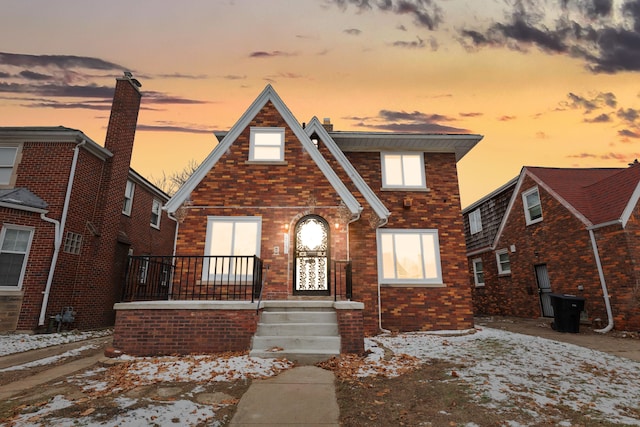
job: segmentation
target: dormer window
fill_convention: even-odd
[[[15,166],[16,160],[18,156],[19,146],[0,146],[0,185],[5,186],[12,185],[15,181],[16,174],[15,173]]]
[[[382,166],[383,188],[388,189],[426,189],[425,171],[423,153],[381,153]]]
[[[270,128],[252,127],[250,130],[250,144],[249,161],[279,162],[284,161],[284,128]]]
[[[481,214],[480,208],[479,208],[469,213],[468,218],[470,227],[470,231],[471,235],[476,234],[483,230],[482,229],[482,225]]]

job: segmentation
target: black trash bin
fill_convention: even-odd
[[[561,332],[579,333],[580,315],[584,308],[585,298],[572,295],[560,294],[550,294],[551,302],[554,313],[554,320],[551,325],[554,330]]]

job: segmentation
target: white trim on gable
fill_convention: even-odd
[[[346,157],[329,134],[316,116],[314,116],[304,130],[310,138],[314,132],[322,140],[328,149],[345,171],[356,187],[364,197],[377,215],[381,220],[383,224],[387,222],[391,213],[368,185]]]
[[[627,223],[631,216],[640,199],[640,181],[636,186],[636,187],[629,200],[620,218],[621,223],[623,228],[625,228]]]
[[[188,198],[191,193],[243,131],[266,104],[270,100],[292,131],[321,171],[336,191],[354,217],[358,216],[363,208],[347,188],[316,148],[305,131],[271,85],[267,85],[261,93],[253,102],[236,123],[207,157],[198,168],[167,203],[164,209],[173,214]]]
[[[523,167],[513,192],[507,208],[504,214],[491,246],[492,250],[495,250],[498,242],[503,231],[514,204],[516,200],[521,197],[520,192],[525,177],[528,176],[538,184],[538,186],[543,188],[553,197],[557,200],[571,213],[588,228],[594,225],[591,222],[568,202],[552,189],[543,181],[537,176],[525,167]]]

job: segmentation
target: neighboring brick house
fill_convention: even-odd
[[[315,117],[306,125],[298,121],[269,84],[229,131],[217,134],[222,140],[164,208],[180,219],[175,254],[181,256],[234,255],[257,255],[270,268],[262,299],[267,300],[312,300],[337,298],[332,287],[333,260],[350,260],[352,265],[353,300],[365,303],[361,321],[365,334],[377,334],[382,329],[398,331],[459,330],[473,328],[471,292],[467,284],[463,222],[461,212],[456,163],[481,140],[480,135],[406,134],[371,132],[334,132],[328,118],[322,123]]]
[[[475,314],[508,315],[520,317],[554,317],[550,293],[573,295],[586,298],[581,320],[591,322],[605,332],[612,329],[640,331],[640,206],[640,165],[636,161],[627,168],[593,168],[587,169],[524,167],[518,178],[468,207],[464,211],[469,276],[472,280]],[[487,227],[487,236],[477,232],[480,223],[483,231]],[[495,227],[499,217],[499,227]]]
[[[138,82],[127,74],[117,80],[111,113],[104,148],[79,131],[64,127],[1,127],[0,135],[0,331],[27,330],[45,330],[51,326],[51,318],[71,306],[76,316],[66,327],[85,329],[113,326],[115,314],[112,306],[119,300],[128,254],[166,253],[172,250],[176,224],[162,209],[169,197],[129,167],[141,97]]]

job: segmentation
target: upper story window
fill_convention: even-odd
[[[510,261],[509,254],[507,249],[502,249],[497,251],[496,252],[496,257],[498,269],[499,274],[511,274]]]
[[[250,130],[250,144],[249,161],[269,161],[273,162],[280,161],[284,161],[284,128],[268,128],[252,127]]]
[[[159,200],[155,199],[154,198],[152,205],[150,225],[155,228],[159,228],[160,226],[162,204]]]
[[[398,229],[378,229],[378,279],[381,284],[400,284],[404,285],[427,284],[442,284],[442,276],[438,235],[437,230],[429,229],[404,230]]]
[[[426,189],[426,183],[423,153],[381,153],[383,188],[421,189]]]
[[[135,187],[135,183],[128,180],[126,184],[125,195],[122,213],[130,217],[132,209]]]
[[[472,235],[478,233],[483,230],[482,229],[482,225],[481,214],[480,208],[477,209],[469,213],[468,217],[469,221],[470,228],[470,232]]]
[[[33,229],[28,227],[16,226],[3,224],[0,234],[0,289],[5,289],[17,290],[21,288],[26,268],[31,243],[33,234]]]
[[[539,188],[535,187],[522,193],[522,196],[526,220],[526,224],[528,225],[536,223],[542,221],[542,211],[540,198],[538,189]]]
[[[484,285],[484,280],[483,263],[482,258],[476,258],[472,260],[473,265],[474,281],[475,285],[479,287]]]
[[[0,146],[0,186],[8,186],[12,185],[15,181],[15,166],[18,155],[19,150],[20,146],[14,145],[16,146]]]

